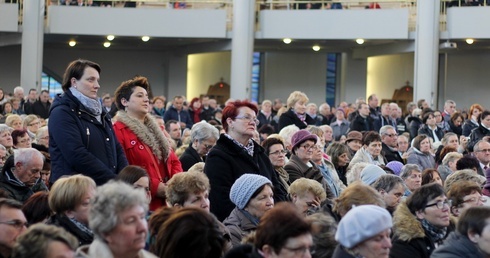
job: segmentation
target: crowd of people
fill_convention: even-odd
[[[206,96],[195,97],[188,102],[184,96],[176,96],[167,104],[164,96],[153,96],[148,78],[139,76],[123,81],[113,94],[99,97],[101,66],[88,60],[75,60],[69,64],[63,77],[63,93],[48,101],[49,112],[46,118],[33,112],[36,103],[44,103],[33,89],[25,99],[16,87],[13,98],[3,103],[19,102],[18,111],[5,113],[5,123],[0,125],[0,257],[240,257],[490,257],[490,207],[486,206],[490,189],[490,111],[475,103],[467,111],[457,109],[455,101],[447,100],[442,111],[431,109],[425,100],[407,104],[405,116],[396,102],[380,104],[375,94],[351,104],[342,101],[338,106],[310,103],[306,93],[293,91],[284,105],[280,99],[264,100],[259,104],[244,100],[230,100],[222,104]]]

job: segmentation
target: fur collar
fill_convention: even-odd
[[[425,232],[421,224],[417,219],[416,216],[411,213],[405,202],[401,202],[396,209],[394,213],[393,220],[393,232],[395,237],[403,241],[411,241],[412,239],[425,237]]]
[[[126,125],[142,142],[150,147],[159,160],[166,160],[169,155],[169,144],[163,133],[151,115],[147,114],[145,118],[144,124],[128,115],[126,111],[119,110],[116,115],[115,120],[120,122]]]

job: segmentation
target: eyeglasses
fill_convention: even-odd
[[[247,116],[237,116],[236,119],[241,119],[248,123],[249,123],[253,121],[256,125],[258,125],[260,121],[255,117]]]
[[[305,144],[307,145],[300,146],[300,147],[305,149],[306,150],[316,149],[318,147],[315,145],[311,145]]]
[[[285,150],[277,150],[277,151],[269,153],[269,155],[275,155],[284,154],[284,155],[288,152]]]
[[[483,149],[481,150],[476,151],[479,152],[490,153],[490,149]]]
[[[395,134],[383,134],[391,138],[394,137],[398,137],[398,134],[394,133]]]
[[[22,229],[24,227],[28,228],[28,223],[20,220],[12,220],[10,221],[0,222],[0,224],[4,224],[12,226],[17,229]]]
[[[19,141],[18,143],[20,143],[24,144],[28,142],[31,142],[30,136],[29,138]]]
[[[29,126],[40,125],[40,124],[39,120],[38,122],[35,122],[28,124]]]
[[[46,137],[41,137],[38,139],[47,140],[49,139],[49,136],[44,136]]]
[[[439,209],[443,209],[444,208],[444,204],[445,206],[446,204],[449,209],[452,205],[452,200],[447,200],[443,201],[439,201],[435,203],[424,206],[427,208],[430,207],[435,206]]]
[[[204,146],[206,150],[209,150],[215,146],[211,144],[212,145],[204,144],[203,142],[203,146]]]
[[[479,196],[481,197],[473,197],[469,199],[463,201],[462,203],[477,203],[479,201],[482,203],[486,203],[487,201],[487,199],[483,196]]]
[[[315,254],[315,247],[313,246],[307,247],[303,246],[303,247],[292,248],[284,246],[283,247],[283,248],[289,251],[294,253],[297,256],[302,256],[307,252],[309,252],[311,254]]]

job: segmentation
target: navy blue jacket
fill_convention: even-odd
[[[103,109],[101,117],[102,123],[89,113],[81,103],[69,90],[64,93],[56,97],[51,107],[48,127],[49,135],[49,150],[51,158],[51,173],[50,182],[53,183],[59,178],[65,175],[82,174],[90,177],[99,185],[103,184],[117,175],[128,163],[124,153],[119,143],[115,137],[110,117]]]
[[[189,112],[185,111],[186,110],[181,110],[180,113],[172,106],[170,108],[165,111],[163,119],[166,122],[170,120],[174,120],[185,123],[187,128],[191,129],[193,124],[193,120],[192,120],[190,115]]]

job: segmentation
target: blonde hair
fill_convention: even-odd
[[[386,205],[380,193],[370,186],[366,185],[361,182],[357,182],[350,184],[347,188],[343,190],[339,197],[335,201],[333,211],[339,213],[342,217],[351,209],[356,206],[361,205],[371,204],[386,208]]]
[[[320,183],[315,180],[305,178],[301,178],[296,180],[290,185],[289,190],[289,194],[303,197],[304,196],[309,192],[313,194],[315,197],[319,197],[320,201],[324,201],[326,198],[326,194],[324,189]]]
[[[15,121],[19,120],[22,124],[22,119],[19,115],[15,114],[11,114],[9,115],[8,115],[5,121],[5,124],[10,127],[12,127],[12,125]]]
[[[24,129],[27,128],[30,123],[37,119],[39,120],[39,118],[35,115],[31,114],[24,117],[23,123],[23,127]]]
[[[310,100],[309,99],[306,94],[300,91],[295,91],[291,93],[287,100],[287,108],[289,109],[293,108],[295,104],[299,101],[306,103]]]
[[[48,200],[50,208],[54,213],[61,214],[65,212],[73,210],[82,202],[85,195],[90,189],[95,189],[96,185],[95,181],[91,178],[83,175],[72,175],[74,176],[60,178],[54,183],[49,194],[49,198]]]

